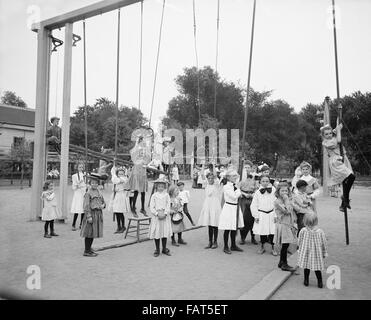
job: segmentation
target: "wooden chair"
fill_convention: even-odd
[[[125,237],[126,240],[127,236],[137,238],[137,242],[140,242],[140,235],[148,234],[149,227],[151,219],[151,217],[137,217],[139,218],[133,217],[129,217],[129,222],[126,230]],[[130,233],[134,233],[137,235],[127,235]],[[136,225],[132,225],[132,222],[136,222]],[[145,228],[140,228],[143,227]]]

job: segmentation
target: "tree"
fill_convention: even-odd
[[[101,98],[96,100],[96,103],[92,106],[87,106],[88,134],[88,148],[96,151],[100,150],[103,145],[106,148],[115,148],[115,125],[116,121],[115,114],[115,103],[106,98]],[[118,153],[127,153],[133,145],[131,141],[131,134],[134,129],[144,124],[146,120],[139,109],[120,106],[118,114]],[[70,137],[70,143],[82,146],[85,146],[85,123],[84,118],[85,110],[84,106],[80,106],[71,118]]]
[[[179,91],[179,95],[175,97],[169,102],[169,106],[167,112],[167,118],[175,120],[183,126],[181,127],[195,128],[199,125],[205,114],[214,118],[214,104],[215,82],[217,89],[217,113],[215,119],[219,122],[220,128],[239,128],[243,121],[243,97],[241,89],[233,84],[221,80],[216,72],[212,68],[207,66],[200,70],[194,68],[185,68],[183,74],[178,76],[175,80]],[[198,79],[200,86],[200,104],[201,120],[199,116],[198,99]]]
[[[24,100],[15,94],[17,93],[10,91],[4,91],[3,95],[1,97],[1,103],[6,105],[22,107],[22,108],[26,108],[27,106],[27,104],[23,101]]]

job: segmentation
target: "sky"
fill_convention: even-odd
[[[272,99],[283,99],[298,111],[308,103],[321,103],[325,96],[336,97],[335,71],[331,6],[331,0],[257,0],[254,46],[251,76],[251,86],[256,90],[273,90]],[[0,0],[0,94],[6,90],[14,91],[33,109],[35,105],[37,50],[37,33],[30,31],[30,23],[52,17],[97,2],[90,0],[26,0],[20,1]],[[170,100],[178,94],[174,79],[187,67],[195,66],[192,0],[167,0],[165,12],[153,113],[153,124],[158,123],[165,114]],[[371,0],[337,0],[338,49],[341,96],[358,90],[371,92]],[[220,22],[218,71],[222,79],[246,86],[247,79],[253,0],[220,0]],[[98,97],[106,97],[115,100],[116,70],[117,11],[86,19],[87,65],[87,87],[88,103],[92,105]],[[140,3],[121,9],[120,95],[119,104],[138,107],[140,23]],[[142,100],[141,111],[149,118],[152,95],[158,38],[162,5],[162,0],[144,0]],[[215,68],[216,44],[216,24],[217,0],[196,0],[197,48],[200,68],[207,65]],[[52,53],[50,82],[49,115],[62,116],[63,45],[56,53]],[[83,47],[81,41],[73,49],[71,113],[83,103]],[[82,35],[82,22],[76,22],[73,27],[76,34]],[[53,32],[54,36],[64,40],[64,28]]]

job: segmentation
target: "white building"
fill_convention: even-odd
[[[34,136],[35,111],[34,109],[18,107],[0,104],[0,159],[8,159],[10,151],[13,143],[17,143],[24,139],[29,142],[33,144]]]

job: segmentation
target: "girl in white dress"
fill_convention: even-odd
[[[79,230],[76,227],[76,222],[79,214],[81,215],[80,222],[80,230],[84,216],[84,210],[83,206],[84,200],[84,196],[86,192],[87,186],[85,181],[84,164],[80,163],[78,165],[78,172],[72,175],[72,189],[74,190],[70,213],[74,214],[72,226],[73,231]]]
[[[111,170],[112,181],[113,185],[113,193],[112,198],[110,204],[109,210],[113,212],[114,218],[117,222],[117,229],[114,233],[123,233],[126,229],[125,224],[125,220],[124,213],[128,214],[131,210],[129,198],[130,192],[128,182],[129,178],[126,174],[126,169],[123,167],[117,168],[114,166]]]
[[[53,182],[47,180],[44,184],[41,198],[43,200],[42,221],[45,221],[44,230],[44,238],[50,238],[53,236],[59,236],[54,231],[54,220],[62,216],[61,212],[57,204],[57,203],[54,191],[54,187]],[[48,234],[48,228],[50,225],[50,234]]]
[[[223,187],[224,201],[225,201],[220,215],[219,224],[219,229],[224,230],[224,252],[227,254],[231,254],[231,251],[244,251],[236,245],[236,240],[237,228],[244,228],[243,215],[238,205],[238,200],[241,195],[240,189],[236,186],[236,182],[239,176],[236,170],[230,168],[226,173],[226,177],[228,181]],[[231,245],[230,250],[228,244],[229,233],[231,236]],[[237,211],[238,213],[238,224],[237,221]]]
[[[156,249],[154,253],[154,257],[158,257],[160,253],[160,240],[161,238],[163,248],[162,253],[166,255],[170,256],[170,250],[166,246],[168,238],[171,238],[172,234],[172,230],[170,216],[170,197],[166,190],[168,183],[165,178],[160,178],[155,181],[156,190],[151,197],[150,204],[150,210],[152,217],[149,229],[149,238],[154,240]]]
[[[273,241],[275,232],[275,223],[276,217],[274,209],[275,195],[275,189],[270,183],[270,178],[267,176],[262,176],[260,182],[260,188],[255,192],[250,208],[251,208],[251,212],[255,220],[253,228],[253,234],[260,235],[261,247],[257,253],[262,254],[265,252],[264,244],[268,242],[272,245],[272,255],[277,256],[278,254],[275,249]]]
[[[172,180],[175,185],[178,183],[179,179],[179,170],[177,164],[174,164],[172,168]]]
[[[222,209],[220,199],[222,189],[218,179],[212,172],[209,172],[206,177],[208,182],[205,189],[205,198],[198,222],[199,226],[208,226],[209,244],[204,248],[207,249],[211,248],[214,249],[218,247],[217,241],[218,235],[218,230],[219,220],[220,214]]]

